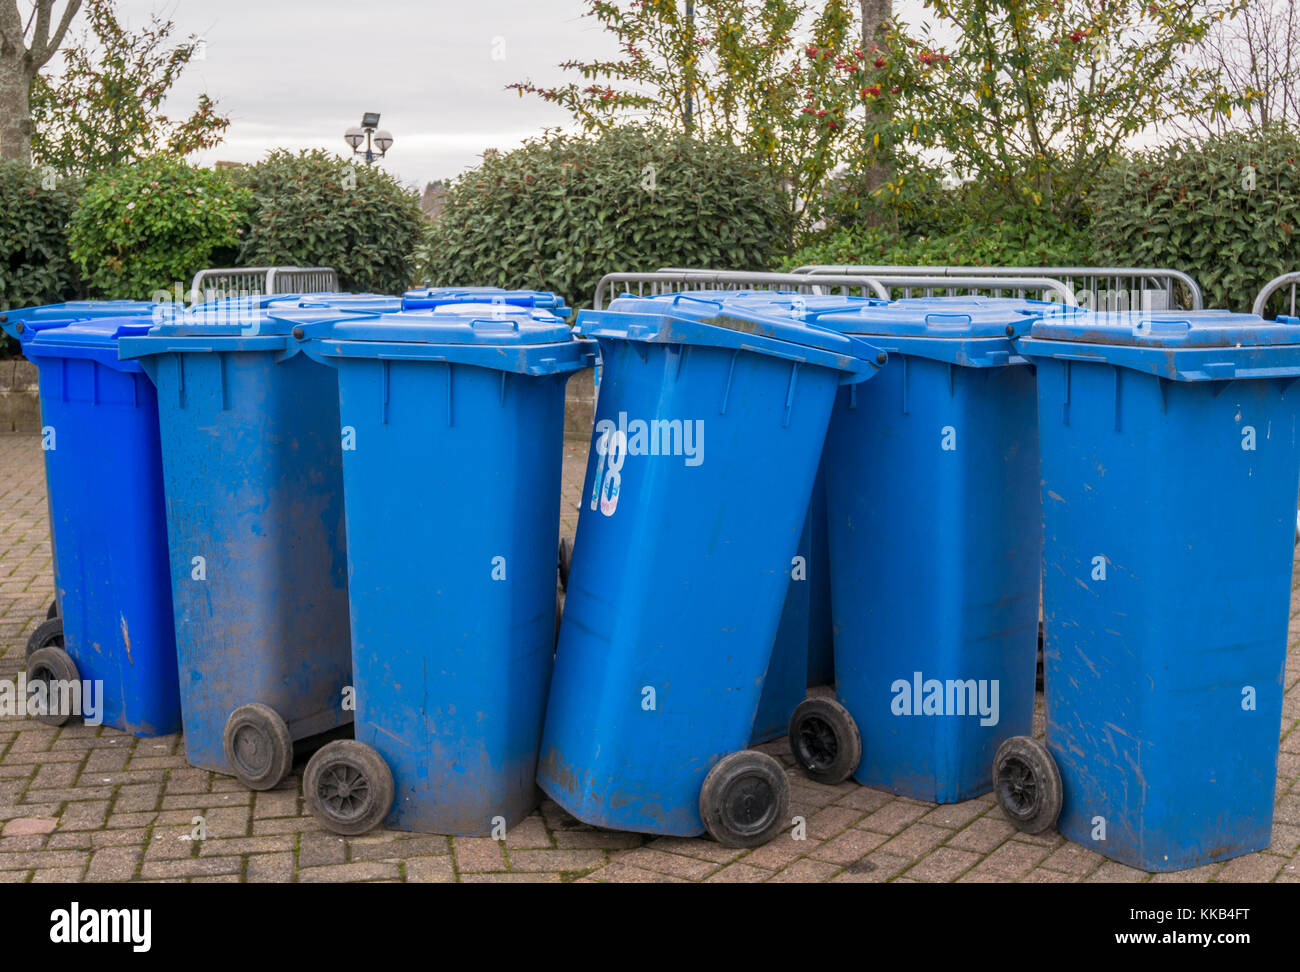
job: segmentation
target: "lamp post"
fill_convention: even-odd
[[[371,165],[378,158],[383,158],[395,140],[389,131],[378,129],[380,114],[373,112],[364,113],[360,126],[347,129],[344,138],[355,154],[364,156],[366,164]],[[364,151],[360,148],[364,141],[365,145]]]

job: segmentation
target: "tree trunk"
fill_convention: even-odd
[[[29,109],[29,95],[34,73],[29,70],[30,58],[25,51],[0,51],[0,158],[30,162],[32,126]]]
[[[81,7],[83,0],[66,0],[61,17],[54,16],[55,0],[36,0],[27,18],[23,17],[16,0],[0,0],[0,158],[30,162],[33,124],[30,114],[30,91],[33,80],[63,42],[72,21]]]
[[[866,57],[866,63],[870,64],[875,59],[870,52],[873,44],[883,47],[885,30],[884,25],[892,18],[892,0],[860,0],[862,28],[862,50]],[[865,171],[865,189],[868,194],[874,193],[890,181],[892,173],[889,167],[878,160]],[[884,110],[867,107],[868,121],[880,121],[888,117]],[[878,210],[873,206],[868,210],[867,221],[872,225],[878,225],[882,222]],[[869,153],[874,150],[868,144],[863,150]]]

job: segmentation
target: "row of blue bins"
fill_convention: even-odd
[[[142,735],[184,730],[189,761],[267,789],[289,774],[298,743],[333,732],[304,771],[306,803],[329,828],[350,835],[375,827],[497,836],[536,807],[537,787],[586,824],[758,846],[789,827],[789,782],[779,761],[749,745],[787,734],[797,765],[815,781],[860,783],[931,802],[957,802],[992,790],[1012,823],[1033,834],[1050,828],[1113,859],[1161,872],[1255,851],[1269,843],[1282,701],[1295,497],[1300,481],[1294,382],[1300,375],[1300,321],[1221,313],[1097,315],[1044,302],[987,298],[871,299],[738,291],[621,298],[566,325],[567,306],[555,295],[484,288],[405,295],[315,295],[208,304],[187,311],[114,301],[9,312],[1,321],[39,367],[59,618],[40,626],[29,647],[29,680],[103,682],[105,723]],[[603,374],[558,642],[555,573],[565,381],[599,361]],[[1040,595],[1045,633],[1047,740],[1031,738]],[[834,682],[835,696],[807,696],[807,686]]]

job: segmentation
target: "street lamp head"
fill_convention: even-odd
[[[379,130],[374,135],[374,143],[377,149],[382,153],[386,153],[391,147],[394,142],[392,134],[386,130]]]
[[[368,112],[363,115],[361,126],[364,129],[375,129],[379,126],[380,114],[376,112]]]
[[[351,147],[355,152],[365,140],[365,132],[360,128],[354,127],[348,129],[344,136],[345,140]]]

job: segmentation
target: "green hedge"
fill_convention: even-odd
[[[159,290],[171,290],[177,282],[187,287],[196,272],[207,267],[228,265],[234,258],[247,217],[250,195],[219,172],[192,167],[178,160],[158,157],[89,175],[83,195],[72,216],[70,238],[73,258],[79,265],[92,297],[146,299]]]
[[[1105,172],[1090,197],[1098,261],[1110,264],[1168,267],[1190,273],[1202,287],[1206,306],[1247,312],[1263,283],[1284,272],[1300,270],[1300,133],[1277,127],[1256,135],[1234,133],[1212,138],[1197,146],[1174,145],[1137,155]]]
[[[811,241],[784,263],[786,269],[808,264],[845,264],[931,266],[1055,266],[1088,264],[1090,257],[1090,237],[1083,227],[1041,225],[1005,219],[984,224],[969,223],[955,230],[935,235],[901,234],[870,228],[832,230]]]
[[[70,254],[67,234],[69,222],[80,188],[76,181],[51,179],[24,163],[4,159],[0,164],[0,311],[61,301],[77,296],[78,276]],[[16,352],[16,343],[0,333],[0,358]]]
[[[243,266],[279,265],[328,266],[337,269],[343,290],[399,294],[415,282],[414,260],[426,227],[416,191],[404,187],[380,169],[353,162],[319,149],[296,154],[280,149],[262,162],[239,171],[237,180],[251,191],[256,205],[252,223],[239,255]]]
[[[481,165],[453,181],[442,216],[422,251],[422,283],[451,286],[484,285],[553,290],[577,306],[588,306],[599,278],[609,272],[655,270],[663,265],[763,269],[786,252],[790,235],[781,187],[757,163],[725,140],[694,140],[682,134],[632,127],[616,129],[598,137],[551,135],[507,154],[488,156]]]

